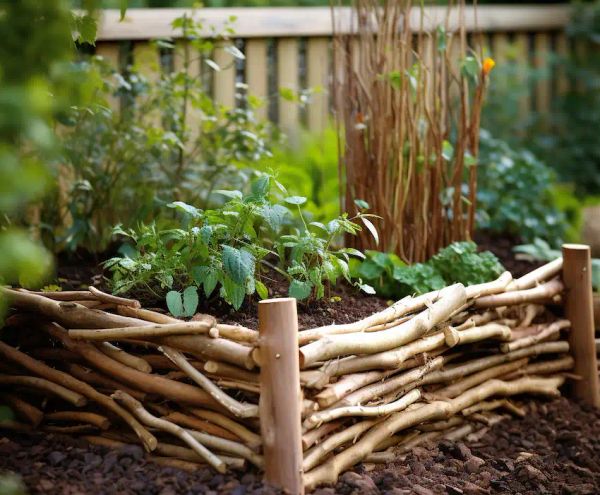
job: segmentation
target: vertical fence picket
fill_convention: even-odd
[[[193,78],[197,79],[201,78],[201,54],[194,51],[190,45],[186,45],[186,41],[181,40],[176,43],[173,55],[173,69],[178,72],[185,69],[186,50],[189,50],[187,56],[189,60],[187,71],[187,75]],[[188,133],[195,134],[200,121],[200,111],[197,109],[188,101],[186,108],[186,116],[185,123]]]
[[[536,83],[535,91],[536,97],[536,110],[541,113],[548,113],[550,105],[550,95],[551,83],[550,79],[546,73],[549,70],[550,38],[547,33],[538,33],[535,35],[534,48],[535,53],[534,62],[535,68],[543,72]]]
[[[561,95],[565,94],[569,89],[569,82],[567,72],[565,67],[569,53],[569,41],[565,33],[562,32],[557,34],[556,41],[556,54],[560,57],[555,75],[556,81],[556,89],[558,94]]]
[[[521,85],[525,87],[526,93],[520,98],[519,105],[519,114],[521,118],[525,118],[529,112],[531,104],[529,81],[525,75],[530,64],[529,59],[529,39],[527,33],[517,33],[514,40],[515,50],[515,54],[518,70],[520,75],[519,77]]]
[[[245,67],[246,75],[246,83],[248,86],[248,93],[263,100],[263,104],[256,112],[258,119],[267,119],[269,102],[268,97],[268,48],[266,39],[250,39],[246,41],[245,53],[246,59]]]
[[[279,40],[277,47],[277,83],[279,88],[292,91],[295,95],[299,88],[299,63],[298,40],[295,38],[283,38]],[[299,108],[296,102],[280,97],[279,100],[278,115],[279,125],[284,132],[288,134],[292,142],[297,134],[299,123]]]
[[[235,59],[226,49],[227,45],[222,46],[217,46],[214,51],[213,59],[221,69],[214,72],[213,96],[218,103],[230,108],[235,106],[235,80],[236,76]]]
[[[330,69],[329,56],[329,40],[326,38],[312,38],[308,40],[307,49],[307,83],[309,88],[319,88],[319,90],[312,95],[311,102],[308,108],[308,129],[312,132],[320,133],[324,130],[328,122],[329,108],[329,81],[328,83]]]
[[[105,62],[115,71],[119,72],[121,68],[120,57],[120,45],[116,42],[103,42],[97,44],[95,54],[102,57]],[[109,96],[109,104],[113,110],[119,110],[119,98],[113,95]]]

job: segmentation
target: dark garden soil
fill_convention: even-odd
[[[342,494],[350,495],[391,494],[463,494],[472,495],[498,493],[600,494],[600,412],[563,399],[548,402],[531,404],[529,413],[525,419],[512,419],[496,425],[482,438],[475,442],[455,442],[445,441],[414,448],[404,460],[367,472],[362,465],[342,475],[336,486],[317,489],[314,493],[319,495]],[[114,450],[88,444],[81,440],[56,435],[32,436],[10,433],[0,439],[0,471],[19,473],[31,494],[237,494],[274,494],[278,491],[261,483],[259,474],[253,471],[218,476],[205,467],[192,473],[158,465],[146,460],[140,447],[129,446]]]

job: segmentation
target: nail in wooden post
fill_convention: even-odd
[[[563,249],[563,279],[566,289],[566,297],[565,306],[566,316],[571,322],[571,330],[569,336],[571,351],[575,361],[574,373],[582,378],[573,381],[572,392],[575,397],[587,403],[600,408],[600,385],[598,377],[596,352],[595,345],[591,274],[591,255],[589,246],[577,244],[564,244]]]
[[[298,328],[296,298],[282,298],[260,301],[258,309],[259,322],[260,370],[260,396],[259,409],[266,481],[285,490],[293,495],[304,494],[302,464],[301,417],[302,396],[300,386],[299,363]]]

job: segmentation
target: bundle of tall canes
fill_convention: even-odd
[[[490,58],[483,61],[481,47],[476,50],[468,48],[464,1],[451,2],[441,19],[427,18],[423,7],[414,8],[412,0],[353,0],[350,24],[344,11],[334,8],[334,65],[333,95],[340,145],[339,176],[343,189],[341,211],[354,211],[356,199],[366,201],[372,213],[381,217],[377,224],[380,239],[377,249],[396,253],[406,262],[422,262],[452,242],[472,238],[475,220],[480,114],[489,73],[494,64]],[[375,241],[364,234],[346,241],[360,249],[375,248]],[[430,9],[431,15],[440,14],[441,9]]]

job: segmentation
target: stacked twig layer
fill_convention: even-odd
[[[298,332],[302,408],[304,486],[308,488],[336,480],[341,472],[359,462],[387,462],[419,443],[442,436],[448,439],[477,434],[508,414],[524,415],[523,408],[508,398],[522,393],[554,397],[573,365],[565,335],[571,324],[559,316],[563,287],[558,277],[562,260],[557,260],[516,281],[508,272],[491,283],[468,287],[457,284],[433,293],[402,299],[383,311],[352,324],[327,326]],[[134,301],[110,296],[97,290],[42,294],[2,288],[13,306],[0,346],[0,390],[3,401],[11,406],[18,420],[3,423],[3,428],[32,429],[82,435],[91,442],[107,445],[139,442],[159,461],[187,469],[206,463],[221,472],[229,468],[264,467],[259,409],[260,389],[260,341],[257,330],[218,323],[215,318],[200,314],[188,323],[142,308]]]

